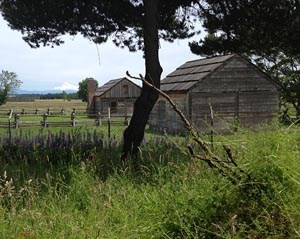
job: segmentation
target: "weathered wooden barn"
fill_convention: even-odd
[[[169,95],[177,104],[187,117],[201,133],[206,133],[212,130],[211,124],[213,123],[213,129],[217,132],[226,132],[234,130],[238,125],[245,127],[255,127],[260,124],[270,122],[277,113],[279,105],[279,86],[275,81],[246,59],[239,55],[231,54],[232,55],[219,56],[187,62],[178,68],[161,81],[161,89]],[[157,130],[162,130],[172,133],[181,133],[185,132],[185,128],[177,115],[171,108],[168,102],[160,96],[152,112],[149,122],[150,128]],[[211,115],[213,111],[213,121]]]
[[[95,89],[95,85],[92,81],[88,83],[89,100],[88,105],[88,109],[90,113],[96,113],[100,112],[102,114],[107,114],[109,107],[112,114],[123,115],[130,115],[133,113],[133,109],[134,103],[137,98],[140,94],[141,90],[141,87],[137,85],[133,82],[126,78],[120,78],[118,79],[111,80],[99,88]]]

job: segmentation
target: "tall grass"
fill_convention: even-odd
[[[256,179],[252,182],[242,181],[235,185],[218,173],[210,169],[202,162],[191,160],[185,149],[185,140],[176,143],[173,138],[153,137],[142,147],[138,161],[119,162],[120,146],[117,140],[112,141],[92,133],[80,136],[75,132],[68,134],[62,132],[51,136],[51,139],[41,137],[40,141],[33,137],[10,144],[2,140],[0,152],[2,167],[0,185],[0,238],[294,238],[299,237],[300,229],[300,189],[299,185],[300,179],[299,171],[300,136],[298,128],[286,128],[272,126],[259,132],[241,132],[236,135],[217,137],[217,143],[228,144],[232,149],[239,165]],[[256,188],[255,183],[261,185]]]

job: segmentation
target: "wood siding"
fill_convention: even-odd
[[[103,115],[107,115],[108,113],[108,108],[111,108],[111,112],[112,114],[121,115],[125,115],[129,116],[132,115],[134,106],[135,98],[118,98],[102,99],[98,97],[98,98],[95,99],[95,106],[96,112],[100,112]],[[112,108],[112,103],[116,104],[116,109]]]
[[[279,104],[279,94],[277,85],[264,74],[251,64],[239,58],[234,57],[227,62],[225,64],[196,85],[191,91],[191,115],[192,121],[200,131],[205,133],[210,131],[210,110],[209,105],[211,105],[215,115],[214,122],[214,129],[218,132],[231,131],[238,124],[244,127],[253,127],[259,124],[270,122],[274,117],[277,112]]]
[[[110,108],[112,114],[121,115],[128,115],[128,116],[132,115],[135,101],[140,94],[141,88],[132,82],[124,78],[118,82],[104,92],[99,96],[94,96],[94,113],[99,112],[104,115],[107,115],[108,111],[108,108]]]
[[[238,124],[243,127],[256,127],[261,124],[270,122],[277,113],[279,106],[279,86],[271,79],[251,63],[238,55],[234,55],[219,65],[205,77],[201,75],[198,82],[190,87],[185,93],[167,90],[168,95],[173,99],[201,133],[207,133],[211,131],[211,119],[210,104],[214,113],[214,126],[213,130],[217,132],[232,132]],[[167,103],[163,106],[164,99],[160,97],[158,102],[153,109],[153,113],[150,118],[149,122],[151,129],[164,130],[171,133],[185,132],[185,130],[179,118]],[[188,83],[183,80],[189,75],[175,77],[183,77],[181,80],[177,80],[173,77],[169,77],[174,83],[167,81],[165,83],[165,89],[176,89],[177,85],[183,83],[188,87]],[[192,71],[191,76],[197,79],[197,74]],[[203,65],[201,71],[207,66]],[[177,69],[176,72],[183,73]],[[203,64],[203,60],[199,63]]]
[[[180,133],[184,132],[185,130],[184,126],[182,122],[179,117],[171,107],[169,103],[167,100],[160,96],[151,113],[148,123],[149,123],[150,129],[163,132],[162,131],[173,134]],[[169,94],[172,99],[176,104],[182,111],[183,113],[187,115],[188,113],[188,98],[187,94],[178,94],[174,93],[176,94]]]
[[[241,91],[277,91],[277,87],[274,82],[256,68],[251,64],[245,61],[239,59],[233,58],[226,63],[221,67],[211,74],[206,78],[199,82],[192,90],[192,92],[227,92],[231,91],[235,92],[240,90]]]
[[[102,95],[98,97],[103,98],[107,98],[105,99],[114,98],[136,98],[140,95],[141,89],[141,88],[129,81],[125,79],[124,79],[109,90],[105,93]],[[128,88],[127,94],[124,90],[124,87],[127,86],[128,86],[127,90]]]

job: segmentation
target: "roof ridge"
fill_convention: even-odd
[[[110,90],[114,87],[118,85],[121,82],[125,80],[129,81],[132,85],[133,84],[138,87],[141,88],[140,86],[136,84],[132,81],[126,77],[121,77],[123,78],[119,78],[110,80],[103,85],[97,88],[95,95],[96,93],[98,98],[100,96],[101,96]]]
[[[210,70],[205,70],[207,71],[203,71],[199,72],[200,71],[191,72],[187,74],[185,73],[186,74],[180,73],[182,74],[171,75],[172,73],[166,76],[164,79],[166,78],[170,78],[175,77],[189,75],[193,75],[201,73],[208,73],[212,71]],[[190,67],[186,68],[177,68],[180,69],[185,69],[192,68],[194,67]]]
[[[96,93],[98,93],[97,97],[98,96],[101,96],[107,92],[122,81],[126,79],[127,80],[129,80],[125,77],[121,78],[118,78],[110,80],[101,86],[96,89]]]
[[[123,80],[124,78],[128,79],[125,77],[121,78],[112,79],[102,85],[98,87],[98,89],[103,87],[109,84],[110,83],[115,82],[113,81],[117,82]]]
[[[110,82],[123,80],[124,78],[128,79],[125,77],[121,78],[112,79],[105,83],[104,85]]]
[[[230,55],[230,58],[236,55],[238,54],[232,53],[233,54],[220,55],[212,56],[204,58],[188,61],[184,64],[192,62],[201,61],[207,60],[215,58],[219,58],[228,56],[229,57]],[[227,58],[226,60],[228,60]]]
[[[169,74],[161,81],[161,84],[165,86],[165,87],[174,85],[174,87],[168,87],[167,91],[172,90],[187,90],[193,86],[192,84],[200,81],[207,77],[213,72],[225,64],[236,56],[239,56],[236,54],[226,54],[228,55],[223,55],[205,58],[198,60],[189,61],[185,63]],[[194,81],[195,76],[197,79]],[[179,85],[183,85],[180,88]]]
[[[191,66],[183,67],[182,66],[190,62],[187,62],[181,66],[177,68],[176,69],[176,70],[185,69],[193,68],[199,66],[205,66],[219,64],[226,62],[224,61],[217,61],[209,63],[199,65],[195,65]],[[196,61],[191,61],[194,62],[198,62]]]
[[[161,85],[174,84],[174,83],[179,84],[181,84],[189,82],[197,82],[200,80],[188,80],[186,81],[172,82],[161,82]]]

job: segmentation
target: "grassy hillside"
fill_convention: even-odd
[[[190,158],[186,149],[187,139],[176,140],[172,138],[154,137],[143,146],[138,160],[123,163],[119,161],[120,148],[118,140],[109,140],[91,132],[84,135],[73,132],[69,134],[64,133],[31,139],[15,139],[20,143],[11,145],[2,139],[0,154],[1,158],[0,207],[0,238],[140,238],[295,238],[300,236],[300,173],[300,130],[296,127],[285,128],[277,126],[271,126],[259,132],[241,132],[235,135],[217,137],[215,144],[217,148],[223,144],[230,146],[240,166],[251,175],[251,179],[241,179],[238,184],[233,184],[218,172],[211,169],[203,162],[196,161]]]

